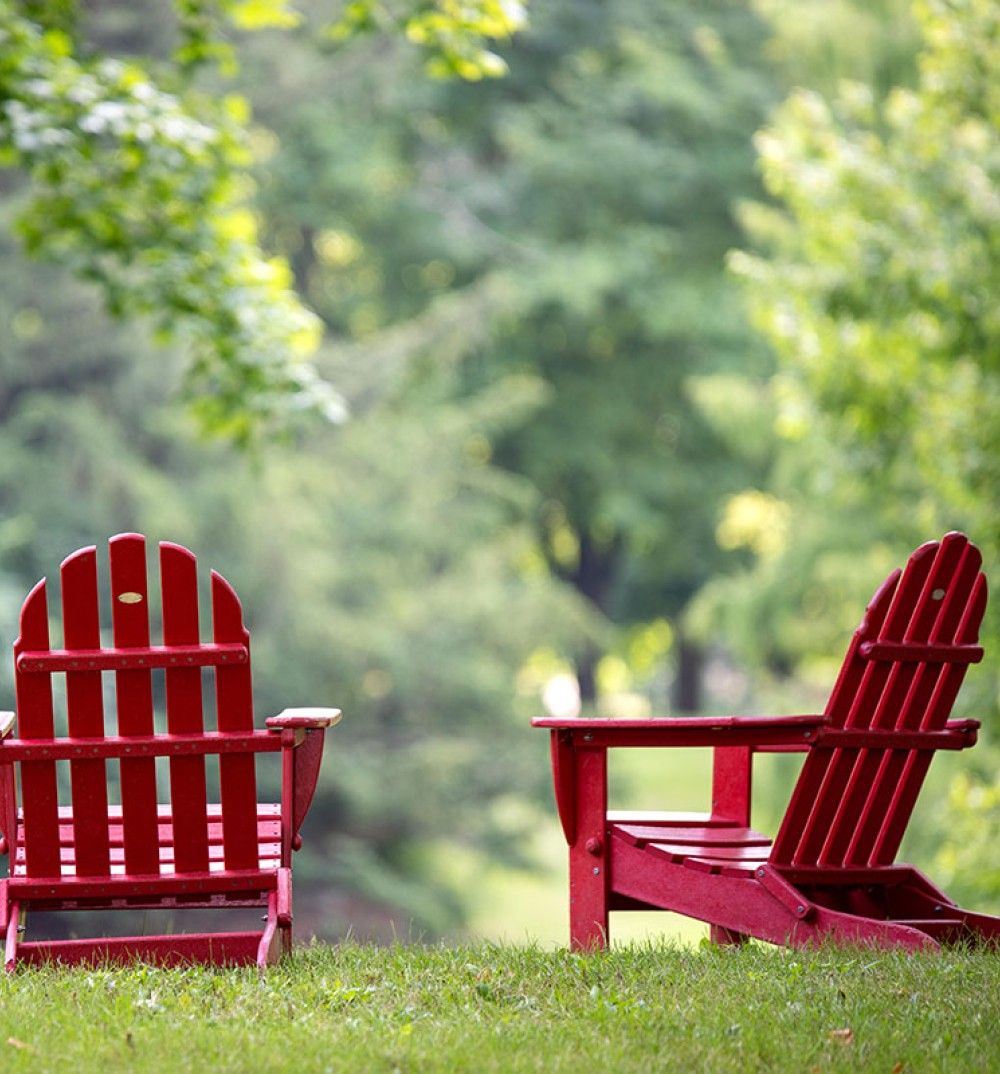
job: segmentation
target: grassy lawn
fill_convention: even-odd
[[[303,947],[293,960],[259,980],[253,970],[129,970],[23,971],[0,982],[0,1070],[20,1071],[401,1071],[843,1071],[988,1071],[1000,1069],[1000,956],[980,951],[917,957],[850,949],[793,952],[753,945],[737,951],[641,944],[587,957],[526,946],[382,947],[347,945]]]

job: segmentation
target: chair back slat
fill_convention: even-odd
[[[95,759],[73,759],[70,763],[71,796],[75,837],[77,875],[90,877],[106,875],[110,868],[108,829],[108,799],[105,760]],[[64,561],[60,570],[61,596],[64,647],[68,650],[99,648],[101,644],[96,555],[96,549],[92,546],[78,551]],[[66,674],[67,722],[69,736],[102,739],[106,733],[101,671],[97,670],[75,670]]]
[[[35,759],[20,766],[25,872],[30,876],[59,876],[58,804],[57,779],[55,762]],[[19,738],[30,740],[51,740],[54,735],[53,707],[51,681],[48,676],[16,676],[16,701],[18,713],[17,733]],[[49,637],[46,583],[44,577],[30,592],[21,609],[19,636],[14,646],[15,658],[20,651],[48,649]]]
[[[852,774],[861,751],[852,747],[816,752],[814,764],[823,771],[823,780],[793,859],[796,864],[827,864],[829,859],[824,857],[824,848],[835,829],[838,815],[843,825],[845,788],[852,787]],[[862,661],[864,666],[859,687],[852,698],[837,699],[831,709],[833,725],[853,729],[863,729],[870,726],[880,703],[905,683],[894,677],[895,667],[887,662],[869,662],[860,655],[860,645],[856,637],[851,660]],[[902,640],[907,631],[932,565],[935,545],[927,544],[911,558],[900,578],[877,638],[895,641]]]
[[[200,756],[170,758],[170,794],[172,806],[176,868],[178,872],[206,871],[209,867],[206,775],[204,758]],[[199,621],[196,559],[192,553],[179,545],[163,542],[160,546],[160,567],[164,646],[197,644],[199,640]],[[197,667],[171,667],[165,673],[168,732],[172,734],[201,734],[204,728],[201,670]]]
[[[887,808],[881,813],[872,812],[872,821],[878,821],[877,832],[871,839],[870,863],[877,865],[894,861],[931,761],[934,754],[922,751],[893,751],[887,759],[885,784],[892,793]],[[925,730],[940,728],[946,720],[965,675],[965,667],[956,665],[947,668],[937,681],[936,690],[920,729]],[[966,609],[956,633],[958,640],[970,643],[976,641],[987,603],[987,585],[985,575],[979,574],[975,581],[972,599]]]
[[[112,538],[109,543],[113,639],[116,647],[149,646],[148,591],[144,537],[137,534],[123,534]],[[125,867],[129,874],[159,873],[157,845],[157,796],[155,762],[152,758],[121,757],[120,771]],[[151,670],[146,668],[114,671],[118,717],[118,733],[123,737],[154,734]]]
[[[880,684],[872,679],[875,666],[860,658],[859,651],[864,641],[878,634],[882,629],[902,573],[898,568],[880,586],[867,608],[861,623],[853,637],[824,713],[833,727],[843,727],[850,714],[854,700],[865,688],[876,689]],[[794,789],[781,826],[774,841],[771,860],[778,863],[790,863],[802,842],[806,829],[814,819],[818,805],[825,805],[829,812],[828,823],[836,803],[825,804],[829,800],[822,798],[822,790],[830,772],[832,759],[841,751],[814,750],[808,754]]]
[[[258,853],[255,822],[256,786],[255,761],[252,755],[228,754],[220,756],[220,783],[223,824],[224,858],[226,870],[256,868]],[[216,706],[219,731],[247,732],[253,729],[253,711],[250,666],[248,662],[239,666],[220,666],[216,672]],[[213,638],[216,643],[242,643],[249,648],[249,635],[243,624],[241,605],[234,591],[222,576],[213,570],[211,578],[213,621]]]
[[[967,648],[975,643],[985,604],[985,584],[979,572],[981,556],[962,534],[948,534],[941,542],[924,545],[914,553],[902,574],[895,572],[878,591],[852,642],[826,712],[832,726],[853,730],[938,731],[944,726],[969,662]],[[880,747],[834,748],[818,745],[810,751],[771,855],[772,863],[836,867],[891,863],[932,755],[929,751]]]

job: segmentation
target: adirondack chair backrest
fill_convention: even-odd
[[[988,595],[979,550],[962,534],[950,533],[939,542],[926,543],[914,552],[903,571],[895,570],[877,591],[851,643],[825,712],[832,726],[847,730],[941,731],[969,665],[983,656],[976,642]],[[810,749],[771,853],[771,863],[802,866],[859,867],[892,864],[933,754],[930,750],[873,747],[837,748],[819,746]]]
[[[125,533],[110,540],[111,646],[102,645],[96,551],[93,546],[76,551],[61,564],[63,649],[51,649],[45,578],[34,587],[23,605],[15,653],[18,739],[58,744],[53,705],[53,676],[65,675],[67,738],[103,743],[99,751],[81,741],[81,757],[68,759],[73,820],[59,810],[56,760],[30,759],[20,763],[24,870],[29,877],[59,876],[74,859],[76,876],[98,878],[114,875],[209,871],[211,857],[214,869],[242,870],[259,868],[255,759],[251,752],[226,752],[225,737],[253,731],[249,638],[235,592],[218,573],[211,573],[212,642],[200,642],[195,556],[178,544],[159,544],[163,634],[162,644],[151,645],[144,537]],[[214,668],[218,748],[169,758],[169,807],[158,806],[170,822],[167,834],[159,825],[155,756],[130,756],[129,737],[154,735],[154,669],[164,669],[167,734],[205,736],[201,668]],[[205,752],[218,753],[222,814],[207,807]],[[103,676],[114,675],[117,729],[109,732],[105,722]],[[121,808],[109,807],[109,781],[118,758]],[[161,864],[160,843],[172,843],[174,861]]]

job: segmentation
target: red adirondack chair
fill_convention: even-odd
[[[290,709],[266,721],[267,730],[254,730],[249,642],[237,596],[221,574],[211,573],[212,642],[200,641],[195,557],[185,548],[167,542],[159,544],[163,644],[151,644],[144,537],[125,533],[110,539],[111,645],[102,640],[95,547],[81,548],[61,564],[62,648],[51,647],[45,578],[26,597],[14,648],[17,713],[0,713],[0,854],[8,854],[9,876],[0,881],[0,935],[5,936],[5,968],[11,972],[18,962],[151,959],[161,962],[257,963],[260,969],[291,949],[291,856],[317,783],[326,728],[340,719],[336,709]],[[211,908],[260,907],[265,911],[263,930],[24,942],[19,937],[27,910]],[[281,753],[281,804],[259,804],[256,786],[256,754]],[[206,728],[202,704],[202,671],[214,670],[216,729]],[[105,675],[114,676],[116,729],[110,733],[105,719]],[[219,803],[210,803],[205,759],[218,754]],[[154,697],[164,691],[166,731],[156,729]],[[53,685],[65,676],[65,707],[54,703]],[[156,758],[168,758],[169,778],[157,780]]]
[[[828,936],[849,941],[922,948],[968,938],[1000,943],[1000,919],[961,909],[912,866],[893,863],[934,751],[972,746],[979,724],[974,720],[947,720],[968,665],[983,657],[977,639],[988,593],[978,550],[960,533],[950,533],[939,543],[924,544],[879,587],[853,639],[823,716],[645,719],[535,719],[533,725],[549,729],[558,812],[569,847],[571,946],[589,949],[607,944],[609,910],[670,910],[710,923],[715,942],[739,942],[748,936],[802,946]],[[691,814],[608,812],[605,755],[610,747],[714,747],[711,813]],[[806,759],[775,840],[750,828],[751,755],[769,751],[807,751]]]

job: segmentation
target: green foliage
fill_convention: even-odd
[[[730,264],[746,285],[755,321],[783,360],[771,389],[778,411],[776,429],[785,446],[769,487],[784,504],[786,537],[771,554],[755,554],[752,569],[733,582],[716,582],[699,597],[701,625],[722,621],[747,654],[782,669],[821,650],[820,643],[842,619],[848,596],[853,602],[915,543],[950,528],[965,528],[984,549],[988,573],[1000,562],[1000,327],[995,298],[1000,281],[1000,129],[1000,8],[988,0],[929,0],[913,7],[922,42],[914,87],[845,81],[831,100],[812,90],[798,90],[779,108],[758,140],[765,183],[776,204],[747,206],[744,219],[764,254],[734,253]],[[996,899],[996,877],[984,865],[1000,831],[991,777],[958,777],[940,822],[942,870],[975,899]],[[986,739],[995,738],[997,615],[994,607],[984,630],[991,667],[971,676],[962,704],[987,721]],[[989,771],[996,752],[980,746],[980,770]]]
[[[591,5],[554,6],[536,22],[536,39],[525,38],[525,54],[512,53],[512,74],[473,117],[475,185],[465,196],[474,217],[482,221],[481,256],[498,265],[510,259],[516,303],[482,352],[471,355],[465,368],[472,385],[506,370],[529,370],[551,387],[548,401],[523,426],[494,445],[500,462],[530,479],[545,497],[538,531],[550,565],[607,613],[626,621],[676,615],[712,567],[705,557],[719,497],[745,474],[705,420],[695,398],[698,377],[753,365],[754,348],[721,268],[723,252],[737,235],[731,212],[732,199],[756,189],[745,132],[762,116],[772,88],[752,59],[761,43],[761,26],[731,4],[699,5],[697,11],[618,2],[609,9]],[[512,247],[490,243],[490,233],[500,233]]]
[[[340,17],[326,29],[327,36],[335,42],[376,30],[400,30],[408,40],[419,45],[427,55],[426,70],[432,77],[443,78],[457,77],[470,81],[503,75],[507,69],[504,59],[484,45],[488,41],[505,41],[525,26],[526,6],[519,0],[412,0],[402,8],[388,6],[376,0],[348,0]]]
[[[990,296],[997,286],[995,248],[1000,237],[1000,160],[995,79],[997,12],[994,4],[919,4],[916,10],[924,41],[916,87],[895,86],[880,95],[875,63],[857,63],[870,82],[845,81],[832,104],[813,90],[793,92],[758,138],[766,183],[777,204],[745,206],[744,219],[765,254],[733,253],[730,264],[746,285],[754,318],[783,360],[769,391],[781,453],[767,489],[784,504],[785,521],[770,555],[752,555],[756,567],[736,583],[717,582],[700,599],[701,629],[707,629],[714,608],[752,660],[766,656],[778,666],[820,651],[830,625],[844,626],[843,614],[910,545],[952,526],[968,528],[993,563],[999,551],[994,437],[1000,403],[1000,335]],[[781,33],[795,38],[795,19],[789,16]],[[751,538],[732,542],[753,551]]]
[[[390,1070],[525,1072],[543,1070],[564,1074],[585,1070],[643,1074],[652,1070],[886,1071],[977,1072],[997,1067],[998,961],[992,953],[892,954],[852,948],[791,952],[753,945],[729,951],[648,946],[589,956],[494,945],[443,947],[392,946],[379,949],[346,944],[307,948],[260,980],[254,970],[162,969],[141,966],[122,970],[34,970],[0,980],[0,1039],[5,1040],[5,1069],[17,1074],[63,1066],[77,1070],[185,1071],[210,1067],[222,1074],[250,1069],[274,1071]]]
[[[140,64],[107,58],[79,59],[73,40],[63,30],[43,29],[17,13],[16,4],[0,4],[0,142],[8,162],[30,174],[31,190],[17,224],[30,252],[58,262],[100,286],[113,315],[150,315],[164,338],[182,337],[192,356],[187,385],[205,427],[240,441],[248,441],[266,421],[290,408],[317,407],[334,421],[344,415],[341,401],[304,360],[317,346],[321,326],[292,293],[287,265],[261,253],[241,171],[249,162],[240,130],[247,107],[238,97],[219,100],[164,90]]]
[[[942,826],[945,830],[934,864],[938,881],[951,886],[957,898],[967,897],[979,900],[979,905],[996,910],[1000,905],[1000,869],[995,851],[997,838],[1000,834],[1000,751],[987,749],[985,755],[978,758],[977,770],[973,774],[961,773],[952,780]]]
[[[26,171],[31,183],[17,224],[31,253],[56,261],[101,286],[109,309],[115,316],[150,316],[163,339],[181,339],[191,355],[186,387],[203,428],[244,444],[275,424],[286,428],[295,411],[318,411],[334,422],[344,418],[344,402],[307,360],[321,339],[321,323],[295,296],[286,261],[262,253],[246,175],[248,106],[241,96],[219,97],[197,92],[193,71],[207,62],[217,63],[227,75],[236,72],[235,52],[226,38],[227,26],[246,31],[297,26],[302,18],[286,0],[177,0],[178,41],[172,64],[135,57],[118,60],[84,42],[75,5],[59,3],[23,5],[4,0],[0,4],[0,163]],[[434,72],[472,78],[503,71],[500,61],[483,47],[484,40],[508,36],[524,23],[520,4],[483,0],[470,4],[441,0],[435,5],[416,4],[400,22],[408,37],[426,46]],[[349,5],[343,25],[353,34],[360,9],[382,10],[364,3]]]
[[[846,85],[831,106],[815,93],[794,93],[759,139],[766,185],[783,206],[781,211],[754,210],[747,222],[772,251],[768,258],[735,255],[732,265],[748,282],[757,321],[784,358],[806,400],[855,459],[857,469],[883,484],[919,483],[944,519],[961,518],[991,550],[1000,549],[1000,516],[996,514],[1000,477],[995,463],[1000,454],[1000,324],[993,299],[998,285],[996,249],[1000,240],[1000,95],[994,73],[1000,60],[1000,13],[993,2],[926,3],[917,7],[925,40],[917,89],[897,88],[880,102],[861,84]]]
[[[912,14],[913,0],[752,0],[752,5],[771,29],[766,51],[790,86],[808,87],[825,95],[832,94],[843,80],[862,82],[881,98],[893,87],[912,84],[916,76],[915,58],[919,45],[919,32]]]

